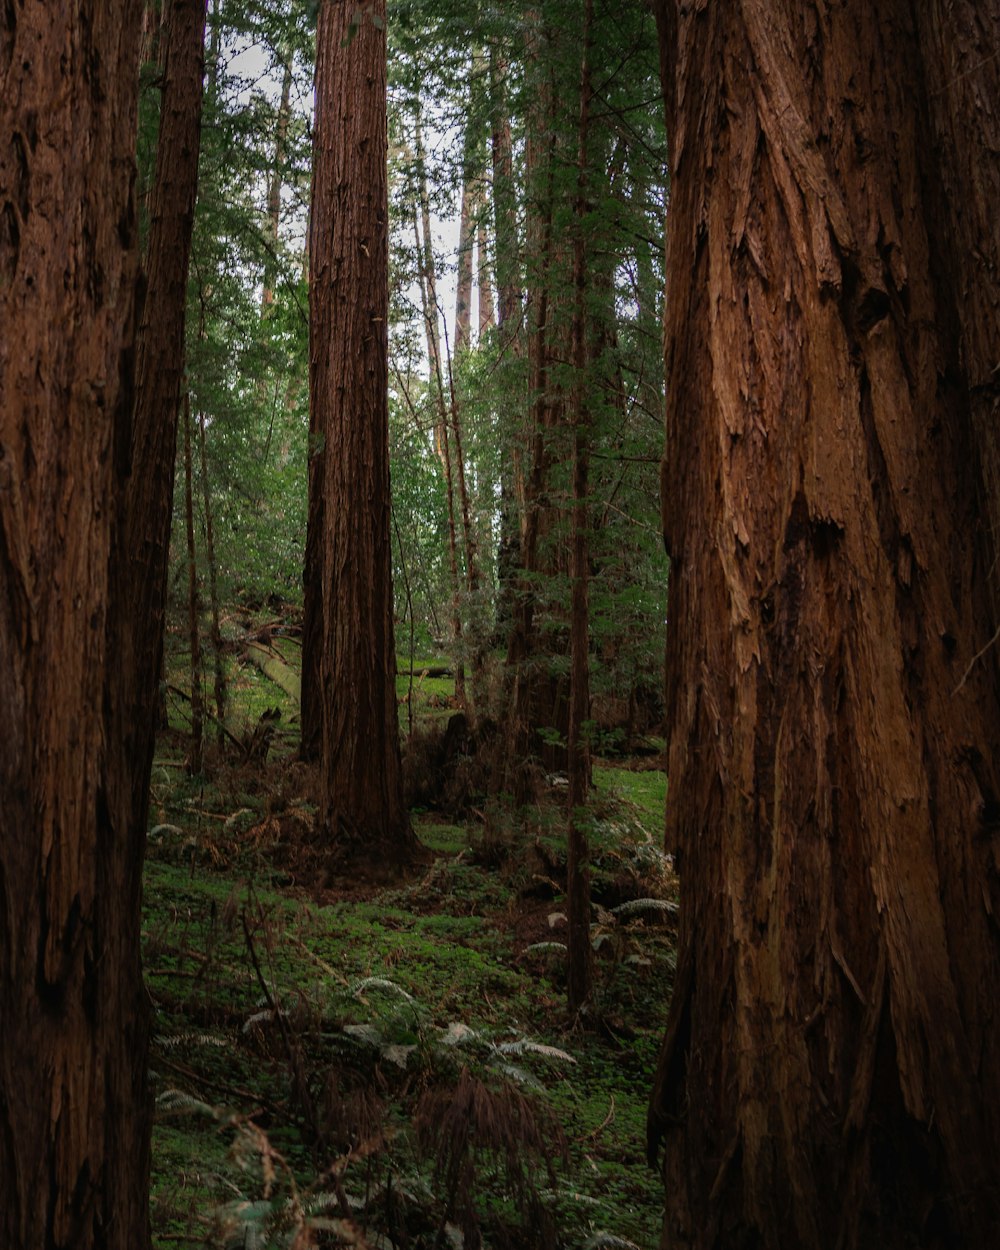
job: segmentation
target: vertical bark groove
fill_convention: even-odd
[[[987,653],[962,685],[963,669],[994,632],[988,578],[997,547],[985,519],[991,469],[969,370],[948,324],[958,282],[974,310],[996,299],[995,273],[954,262],[954,224],[940,206],[928,119],[953,126],[923,68],[928,26],[942,35],[944,6],[840,4],[750,0],[726,7],[658,2],[672,166],[666,352],[668,395],[663,531],[673,558],[668,669],[670,802],[666,832],[683,880],[680,968],[651,1111],[651,1144],[663,1143],[668,1199],[664,1247],[886,1247],[988,1244],[998,1217],[1000,1049],[992,1022],[1000,965],[994,807],[999,752],[996,654]],[[956,205],[980,198],[961,150],[950,162]],[[978,357],[971,323],[960,327],[966,363]],[[995,151],[980,184],[996,177]]]
[[[0,326],[0,688],[0,1018],[7,1023],[0,1055],[0,1246],[124,1250],[148,1244],[148,1110],[144,1067],[147,1021],[139,960],[138,902],[142,843],[134,836],[116,707],[114,618],[124,609],[112,573],[125,541],[120,512],[133,393],[134,300],[137,247],[133,192],[140,6],[125,2],[76,0],[53,13],[48,6],[3,6],[0,16],[0,190]]]
[[[316,424],[323,436],[322,637],[321,826],[340,851],[404,858],[416,845],[403,802],[395,679],[396,671],[391,574],[391,531],[388,441],[388,277],[385,0],[378,0],[360,19],[349,40],[355,6],[328,0],[321,6],[317,42],[317,94],[310,257],[310,383]]]

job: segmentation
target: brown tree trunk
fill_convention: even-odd
[[[492,45],[488,55],[491,113],[491,131],[492,195],[498,338],[504,351],[520,356],[522,321],[522,298],[516,193],[513,178],[512,136],[505,82],[506,65]],[[521,563],[521,536],[523,505],[523,458],[519,430],[512,442],[512,455],[501,467],[500,531],[497,554],[497,589],[494,630],[497,642],[508,640],[514,619],[517,571]],[[490,284],[480,279],[480,298]],[[480,250],[480,267],[486,251]],[[521,411],[527,407],[526,396]]]
[[[204,690],[200,629],[200,599],[194,519],[194,504],[190,398],[186,392],[184,399],[184,437],[183,441],[185,485],[185,529],[187,545],[188,583],[188,612],[191,690],[191,749],[188,763],[189,771],[194,775],[201,774],[203,763]]]
[[[477,218],[476,235],[478,298],[478,337],[481,342],[486,335],[495,325],[495,315],[491,271],[489,260],[487,223],[483,211],[483,197],[481,191],[476,200],[475,209]]]
[[[403,859],[416,845],[403,799],[395,680],[396,666],[391,575],[391,534],[388,438],[388,275],[385,0],[377,0],[363,15],[352,5],[326,0],[320,11],[317,40],[316,101],[310,295],[311,325],[311,398],[324,439],[323,640],[321,667],[323,698],[320,825],[340,852]]]
[[[456,360],[471,344],[473,269],[473,255],[475,243],[475,232],[472,214],[473,192],[469,171],[466,169],[463,179],[460,212],[460,225],[458,250],[455,316],[455,340],[454,353]],[[469,140],[467,136],[466,147],[468,152]]]
[[[526,247],[529,291],[527,349],[531,393],[530,416],[530,474],[518,479],[522,496],[520,553],[522,564],[514,596],[505,676],[507,748],[499,762],[502,775],[499,785],[506,786],[508,769],[515,768],[513,791],[518,802],[526,800],[521,764],[528,759],[540,760],[548,772],[567,768],[566,740],[569,724],[568,688],[564,676],[552,670],[552,646],[566,656],[568,615],[560,606],[560,622],[542,638],[542,578],[568,577],[567,542],[555,539],[555,529],[568,521],[567,510],[554,505],[553,466],[563,461],[567,446],[556,447],[556,438],[566,441],[567,418],[565,399],[553,370],[554,360],[568,358],[570,323],[563,311],[563,296],[571,275],[554,224],[556,201],[556,163],[566,137],[558,135],[556,97],[550,69],[536,51],[529,57],[536,102],[526,141],[526,173],[529,207]],[[550,581],[548,599],[554,608],[559,592]],[[540,28],[535,41],[545,38]]]
[[[214,662],[214,686],[217,726],[217,738],[220,745],[224,744],[227,707],[227,687],[224,650],[221,630],[217,567],[214,537],[214,526],[206,447],[205,413],[199,411],[199,436],[200,462],[205,529],[205,555],[208,568],[211,621],[211,638]]]
[[[131,412],[137,239],[133,195],[140,6],[125,0],[79,0],[61,5],[4,5],[0,11],[0,693],[0,1018],[4,1025],[0,1057],[0,1246],[130,1250],[149,1245],[148,1190],[150,1110],[145,1073],[149,1017],[138,954],[142,833],[131,823],[129,769],[141,775],[145,759],[129,760],[119,708],[114,618],[133,606],[117,593],[113,572],[126,538],[120,505],[126,479]]]
[[[128,547],[119,569],[122,595],[131,608],[121,624],[119,641],[127,733],[132,736],[129,751],[134,766],[132,800],[137,835],[145,836],[149,776],[154,746],[154,703],[161,666],[181,380],[183,372],[187,282],[198,174],[206,10],[204,0],[166,0],[161,34],[163,63],[161,119],[152,197],[145,300],[138,335],[135,407],[131,441],[131,470],[126,494]]]
[[[451,584],[455,679],[454,694],[459,705],[465,707],[467,702],[465,676],[465,653],[458,553],[454,480],[443,379],[440,362],[440,352],[436,305],[432,304],[432,293],[436,290],[433,252],[430,235],[429,206],[423,210],[423,230],[419,216],[414,213],[414,228],[417,251],[422,260],[419,270],[419,284],[425,328],[430,374],[429,384],[434,398],[438,418],[434,430],[435,449],[445,477],[448,530],[449,571]],[[423,205],[428,206],[426,180],[421,159],[421,197]],[[418,127],[418,153],[420,148]]]
[[[955,6],[886,3],[804,4],[775,0],[710,6],[658,1],[673,170],[667,266],[667,444],[663,531],[673,559],[668,674],[670,708],[668,842],[678,856],[683,898],[678,972],[650,1116],[651,1148],[663,1144],[668,1201],[664,1247],[848,1250],[989,1246],[1000,1223],[1000,1038],[993,1019],[1000,988],[1000,885],[995,844],[1000,813],[998,670],[989,580],[998,548],[991,527],[975,326],[950,322],[956,307],[997,308],[996,266],[956,260],[956,216],[969,212],[958,241],[996,255],[995,218],[979,205],[982,187],[997,184],[997,149],[982,143],[965,86],[940,84],[967,63],[954,54],[928,74],[929,27],[954,51]],[[950,118],[951,154],[928,140],[929,120]]]
[[[580,85],[579,164],[574,245],[574,314],[572,326],[574,377],[573,413],[574,431],[574,470],[571,573],[570,688],[567,753],[569,814],[567,846],[568,969],[567,980],[569,1012],[578,1013],[590,997],[592,978],[590,875],[586,804],[590,785],[590,753],[586,727],[590,717],[589,620],[589,457],[590,423],[587,395],[588,388],[587,243],[588,147],[591,94],[590,47],[594,0],[583,0],[583,48]]]
[[[308,509],[303,581],[304,597],[303,612],[302,665],[300,709],[300,758],[309,763],[318,763],[321,752],[323,698],[321,677],[324,625],[324,599],[323,576],[325,451],[323,434],[319,424],[321,415],[316,404],[311,401],[309,420]]]

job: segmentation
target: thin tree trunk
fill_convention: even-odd
[[[460,415],[451,353],[448,349],[447,326],[445,326],[445,343],[450,405],[450,430],[454,440],[464,545],[466,579],[471,625],[471,661],[473,685],[473,706],[481,705],[483,694],[483,682],[485,663],[482,626],[476,615],[478,609],[479,573],[476,538],[471,523],[471,508],[466,479]]]
[[[191,689],[191,749],[188,768],[193,775],[202,773],[203,755],[204,697],[203,670],[200,637],[200,601],[194,519],[193,480],[190,397],[186,391],[184,398],[184,440],[185,510],[188,576],[188,611]]]
[[[128,537],[120,507],[128,470],[138,245],[133,195],[140,7],[131,0],[78,1],[57,6],[12,4],[0,8],[0,568],[0,1018],[4,1024],[0,1068],[0,1246],[15,1248],[71,1247],[75,1250],[139,1250],[149,1244],[148,1188],[151,1111],[146,1075],[148,1004],[140,969],[140,898],[144,829],[135,828],[130,800],[131,772],[144,787],[150,775],[143,753],[131,760],[118,680],[117,625],[135,606],[119,593],[114,572]],[[140,733],[152,736],[152,711]]]
[[[522,300],[516,194],[513,179],[512,138],[505,87],[505,64],[492,45],[488,52],[491,105],[492,208],[495,246],[494,253],[497,294],[497,327],[501,350],[521,356]],[[508,641],[514,620],[517,572],[522,562],[521,537],[524,509],[522,431],[516,430],[513,438],[503,432],[512,448],[501,467],[500,531],[497,554],[497,593],[494,630],[497,641]],[[490,284],[480,279],[480,300]],[[480,267],[484,264],[485,249],[480,248]]]
[[[532,58],[538,78],[536,107],[526,146],[526,170],[532,204],[529,216],[527,249],[529,257],[528,351],[531,397],[531,474],[524,480],[521,543],[522,568],[513,602],[513,620],[506,662],[507,748],[500,762],[500,788],[507,787],[507,771],[515,769],[514,794],[521,803],[528,798],[522,764],[531,757],[538,758],[549,772],[565,769],[569,709],[565,680],[553,673],[541,649],[537,607],[539,574],[566,575],[565,544],[545,543],[553,527],[562,520],[548,495],[554,456],[553,436],[566,422],[564,406],[551,377],[552,353],[558,330],[566,328],[552,302],[558,260],[554,229],[557,135],[554,88],[547,71],[536,55]]]
[[[214,91],[218,85],[222,29],[222,0],[211,0],[210,39],[206,61],[207,77],[207,85],[210,91]]]
[[[1000,1223],[1000,1039],[994,1023],[1000,987],[1000,879],[994,850],[1000,789],[1000,680],[989,579],[998,551],[985,500],[992,472],[977,413],[969,327],[951,320],[960,304],[997,307],[996,266],[953,265],[958,207],[942,208],[941,181],[975,221],[981,187],[996,183],[997,154],[980,149],[974,110],[954,132],[954,156],[928,140],[928,117],[942,115],[941,78],[960,66],[929,70],[928,19],[905,0],[835,6],[759,0],[705,7],[658,0],[673,173],[667,265],[667,443],[664,536],[672,558],[668,841],[678,857],[682,891],[679,963],[650,1116],[651,1148],[663,1145],[668,1204],[663,1247],[850,1250],[989,1246]],[[960,242],[995,253],[995,219],[985,216]],[[988,168],[979,170],[961,145],[971,142]]]
[[[211,617],[211,639],[214,661],[214,686],[218,741],[221,746],[225,737],[225,727],[227,708],[227,689],[223,643],[221,631],[217,570],[215,551],[213,514],[206,448],[206,437],[204,413],[199,409],[199,434],[201,474],[205,528],[205,553],[208,567]]]
[[[588,141],[591,95],[590,47],[594,0],[584,0],[580,94],[578,190],[574,242],[574,315],[572,332],[574,371],[574,469],[571,576],[572,588],[570,651],[571,655],[568,744],[569,820],[567,847],[568,975],[567,984],[569,1011],[576,1014],[585,1006],[591,991],[590,885],[586,803],[590,784],[590,756],[586,725],[590,718],[589,635],[589,475],[588,342],[587,285]]]
[[[455,336],[454,355],[456,359],[471,345],[473,267],[473,254],[475,243],[475,234],[472,213],[473,190],[469,171],[464,172],[461,198],[455,314]],[[466,149],[467,160],[470,141],[467,124]]]
[[[478,337],[481,342],[491,329],[495,328],[495,314],[492,285],[492,277],[489,259],[487,222],[485,217],[482,193],[480,192],[475,201],[477,268],[478,296]]]
[[[163,94],[147,262],[147,287],[138,336],[135,407],[131,441],[131,469],[126,498],[129,551],[120,568],[124,597],[134,607],[121,631],[121,666],[127,702],[126,721],[133,739],[134,783],[132,799],[137,831],[145,833],[148,796],[145,778],[152,762],[156,688],[162,665],[163,631],[183,363],[188,271],[197,187],[204,60],[205,0],[166,0],[161,40],[163,63]]]
[[[403,799],[395,677],[396,669],[391,571],[391,515],[388,442],[388,273],[385,0],[377,0],[366,13],[326,0],[319,13],[310,286],[311,338],[311,398],[324,439],[323,643],[321,665],[323,709],[319,824],[338,853],[400,863],[417,847]]]
[[[264,272],[261,307],[261,316],[265,318],[274,300],[274,289],[278,268],[278,249],[280,244],[281,198],[288,132],[291,114],[292,56],[288,51],[284,66],[281,93],[276,127],[272,170],[268,185],[267,204],[268,238],[271,250]]]
[[[452,629],[455,652],[455,699],[462,707],[467,706],[464,657],[465,653],[455,510],[455,495],[447,412],[444,395],[440,358],[436,308],[431,302],[431,293],[435,290],[433,253],[429,233],[429,212],[425,218],[423,235],[421,231],[420,219],[414,214],[414,228],[418,255],[424,257],[420,272],[420,292],[422,301],[430,371],[430,384],[436,404],[438,418],[434,432],[435,448],[445,476],[448,525],[449,563],[452,597]],[[427,203],[426,184],[422,173],[422,202]]]

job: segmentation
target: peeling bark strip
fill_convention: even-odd
[[[671,793],[666,840],[678,856],[684,894],[678,974],[650,1117],[651,1148],[664,1147],[665,1247],[849,1250],[991,1246],[1000,1223],[1000,963],[998,853],[1000,730],[997,648],[988,649],[960,681],[994,632],[996,442],[981,389],[999,306],[995,201],[988,220],[983,189],[998,186],[998,152],[979,136],[996,133],[998,96],[966,92],[963,80],[997,81],[974,57],[997,46],[998,0],[981,5],[747,0],[725,5],[657,0],[673,171],[667,260],[665,538],[674,558],[668,667]]]
[[[111,578],[124,539],[120,522],[133,396],[131,375],[137,242],[133,197],[140,5],[130,0],[76,0],[60,4],[0,4],[0,710],[0,1021],[4,1021],[0,1058],[0,1246],[11,1247],[134,1250],[148,1244],[148,1109],[145,1078],[146,1007],[140,972],[138,923],[141,844],[130,836],[127,775],[109,708],[118,698],[110,673],[118,663],[109,626],[121,608]]]
[[[321,726],[321,827],[342,852],[405,855],[416,845],[403,802],[395,681],[388,434],[388,282],[385,0],[375,0],[354,29],[355,4],[325,0],[320,11],[317,39],[316,110],[310,256],[310,380],[313,423],[324,446],[316,467],[322,472],[322,534],[312,554],[322,571]]]

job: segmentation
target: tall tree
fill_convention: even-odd
[[[137,236],[133,189],[140,6],[128,0],[76,0],[60,5],[7,5],[0,14],[0,529],[0,878],[0,1016],[5,1024],[0,1066],[0,1246],[133,1250],[148,1244],[149,1109],[144,1072],[148,1012],[139,961],[139,895],[143,845],[131,822],[132,777],[145,761],[128,759],[121,718],[115,619],[128,608],[113,573],[127,537],[122,523],[131,420]]]
[[[127,542],[118,569],[120,592],[130,611],[119,622],[120,675],[124,699],[124,729],[131,758],[138,765],[133,772],[132,809],[137,836],[145,836],[149,777],[154,747],[152,706],[162,666],[163,632],[181,384],[184,368],[188,270],[198,181],[206,8],[204,0],[165,0],[160,41],[162,94],[155,174],[150,203],[150,228],[146,260],[145,295],[138,332],[135,406],[130,445],[130,474],[125,497]]]
[[[385,0],[377,0],[363,12],[341,0],[325,0],[320,9],[317,38],[316,109],[310,260],[311,403],[323,445],[321,566],[322,608],[321,696],[322,700],[320,825],[344,852],[404,856],[416,844],[403,801],[395,678],[396,669],[391,574],[391,535],[388,445],[388,266]]]
[[[585,806],[591,778],[587,725],[590,719],[589,610],[590,547],[589,542],[589,412],[586,392],[589,350],[589,330],[587,276],[588,149],[592,87],[590,42],[593,22],[593,0],[584,0],[578,153],[578,189],[574,227],[572,356],[575,374],[573,392],[573,508],[571,568],[570,685],[567,757],[569,814],[567,844],[568,949],[567,984],[570,1012],[583,1008],[591,991],[590,875]]]
[[[772,0],[708,6],[657,0],[673,175],[669,221],[664,536],[673,558],[668,668],[670,800],[666,831],[682,875],[679,967],[650,1116],[650,1148],[663,1145],[668,1200],[664,1247],[979,1247],[993,1242],[1000,1219],[1000,1040],[993,1017],[1000,984],[1000,882],[995,848],[1000,814],[998,664],[991,591],[997,553],[993,471],[982,450],[981,360],[969,349],[974,327],[951,328],[957,306],[997,307],[997,267],[955,263],[954,216],[972,206],[960,238],[996,257],[995,221],[980,209],[983,187],[997,185],[997,148],[978,147],[979,170],[966,154],[982,122],[996,134],[998,99],[968,94],[950,79],[984,71],[958,54],[959,43],[905,0],[829,5]],[[956,151],[927,142],[929,118]],[[980,15],[996,34],[999,5],[990,0]],[[928,71],[941,37],[952,53]]]

